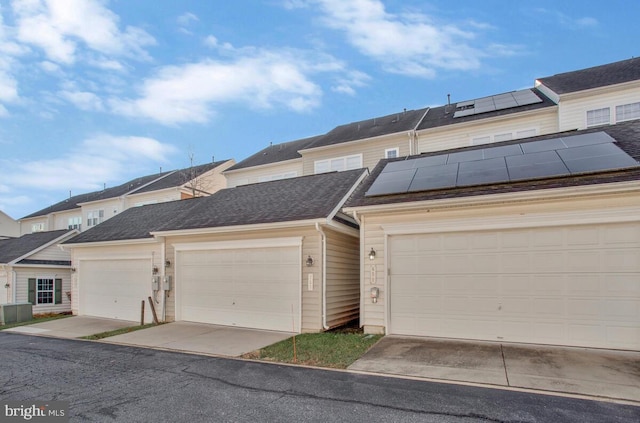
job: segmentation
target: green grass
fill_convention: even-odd
[[[31,320],[23,322],[19,322],[1,325],[0,326],[0,330],[4,330],[6,329],[38,323],[70,317],[71,317],[71,314],[57,314],[53,315],[45,315],[41,317],[35,317]]]
[[[98,340],[109,337],[128,333],[143,329],[145,329],[154,326],[158,325],[151,323],[149,324],[141,325],[122,328],[114,330],[81,337],[81,339]]]
[[[242,357],[267,361],[290,363],[332,368],[345,369],[364,354],[368,349],[380,339],[382,335],[368,335],[360,333],[326,332],[324,333],[311,333],[299,335],[245,355]],[[296,356],[294,359],[294,339],[295,341]]]

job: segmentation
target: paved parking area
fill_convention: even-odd
[[[26,334],[51,336],[62,338],[77,338],[114,330],[126,327],[138,325],[139,323],[129,321],[83,316],[72,316],[69,317],[7,329],[3,331]]]
[[[237,357],[249,352],[256,350],[291,337],[293,333],[269,331],[186,322],[174,322],[104,339],[103,342],[146,347],[152,347],[185,352],[193,352],[232,357]]]
[[[435,379],[487,384],[594,396],[635,401],[640,402],[640,352],[604,350],[581,348],[555,347],[535,345],[411,338],[386,336],[348,369],[350,370],[420,377]]]

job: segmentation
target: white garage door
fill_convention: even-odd
[[[141,302],[145,300],[145,322],[150,323],[152,319],[147,298],[151,295],[151,261],[146,259],[134,260],[82,260],[79,267],[78,282],[80,300],[79,305],[79,314],[84,315],[140,322]]]
[[[640,349],[640,223],[567,227],[390,236],[390,333],[411,335],[430,336],[627,349]]]
[[[180,320],[252,328],[293,332],[299,332],[301,281],[300,254],[298,247],[252,248],[178,252],[177,282],[179,291]]]

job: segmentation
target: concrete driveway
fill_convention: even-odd
[[[126,327],[135,326],[140,323],[128,321],[82,316],[72,316],[64,318],[7,329],[3,330],[6,332],[11,332],[34,335],[43,335],[64,338],[77,338],[114,330]]]
[[[173,322],[129,333],[106,338],[102,341],[117,344],[159,348],[184,352],[195,352],[221,356],[236,357],[286,339],[294,335],[293,333],[269,331],[186,322]]]
[[[496,385],[585,395],[640,402],[640,352],[619,351],[534,345],[410,338],[388,336],[383,338],[362,357],[349,367],[350,370],[411,376],[435,379]]]

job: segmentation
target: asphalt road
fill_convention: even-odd
[[[113,422],[376,422],[639,422],[640,407],[518,392],[363,375],[344,372],[319,370],[177,353],[83,341],[47,338],[0,332],[0,401],[19,400],[70,401],[71,421]]]

